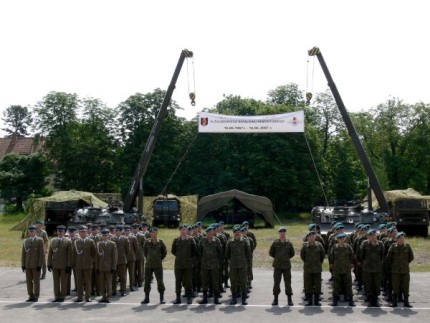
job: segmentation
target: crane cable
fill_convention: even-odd
[[[194,106],[195,106],[196,103],[195,102],[196,97],[195,90],[195,75],[194,62],[194,58],[193,56],[191,66],[192,64],[192,89],[190,89],[190,69],[188,61],[188,58],[187,61],[187,71],[188,89],[189,97],[191,101],[191,105]]]
[[[311,88],[309,92],[308,90],[309,84],[309,58],[308,56],[307,63],[306,82],[306,105],[309,106],[313,95],[313,86],[314,80],[315,62],[315,56],[313,59],[312,69],[311,82]]]
[[[318,171],[318,169],[314,158],[312,152],[309,142],[306,136],[305,132],[304,131],[304,136],[313,164],[318,180],[326,203],[326,207],[327,206],[329,205],[323,182]]]
[[[165,195],[166,190],[171,181],[179,168],[181,164],[187,155],[196,138],[197,138],[198,133],[197,131],[195,135],[189,144],[185,152],[180,160],[177,165],[175,169],[169,178],[160,195]]]

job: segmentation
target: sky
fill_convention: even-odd
[[[239,95],[244,98],[266,100],[268,92],[281,85],[296,83],[300,89],[319,93],[329,89],[317,60],[308,57],[307,51],[316,45],[320,48],[348,111],[368,110],[395,96],[407,103],[430,102],[430,93],[427,80],[430,73],[428,30],[428,1],[368,0],[354,1],[322,0],[219,0],[215,1],[195,0],[120,0],[15,0],[0,2],[0,117],[9,105],[34,105],[51,91],[77,93],[81,98],[88,97],[98,98],[113,108],[136,92],[147,93],[157,88],[167,89],[182,49],[186,48],[194,52],[194,60],[184,64],[172,98],[185,109],[178,114],[190,119],[204,108],[211,108],[223,99],[223,95]],[[195,83],[196,105],[191,107],[188,97],[189,88],[194,89]]]

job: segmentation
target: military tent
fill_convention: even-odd
[[[262,217],[270,227],[274,227],[274,215],[273,206],[271,200],[266,197],[251,194],[234,189],[229,191],[222,192],[206,196],[200,199],[197,210],[198,220],[202,220],[211,212],[221,208],[232,200],[236,199],[246,207],[251,210],[256,214]]]
[[[384,195],[387,202],[393,202],[408,199],[430,200],[430,196],[424,196],[412,188],[409,188],[405,190],[396,190],[384,191]],[[379,204],[372,190],[372,205],[373,209],[377,210],[379,208]]]

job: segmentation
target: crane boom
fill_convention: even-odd
[[[308,51],[309,56],[316,56],[326,77],[327,81],[338,107],[353,143],[358,155],[369,179],[370,186],[374,192],[379,204],[381,210],[385,212],[389,212],[389,207],[384,195],[383,191],[365,151],[350,117],[347,111],[340,95],[327,66],[319,48],[315,47]]]
[[[193,53],[185,48],[181,53],[171,81],[164,98],[157,116],[155,120],[141,157],[134,174],[131,185],[126,197],[124,204],[124,210],[129,211],[131,210],[139,191],[139,183],[145,174],[155,145],[161,129],[161,125],[166,115],[168,106],[170,102],[178,78],[185,59],[193,57]]]

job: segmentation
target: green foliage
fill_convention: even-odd
[[[10,134],[16,133],[16,134],[24,136],[28,134],[27,128],[31,125],[32,121],[32,117],[28,107],[24,107],[19,105],[10,105],[3,113],[3,117],[2,119],[7,127],[1,129]]]

